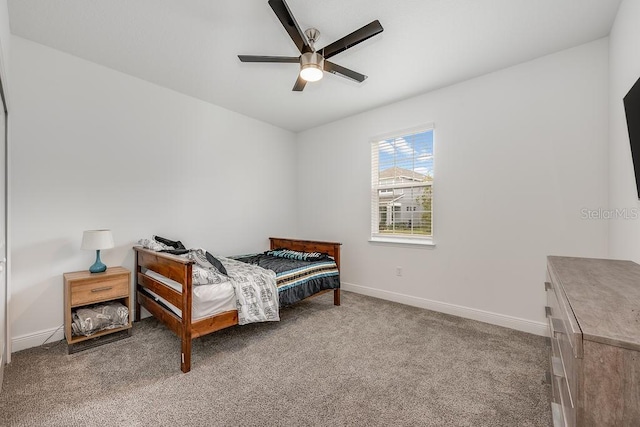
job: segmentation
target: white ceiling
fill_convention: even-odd
[[[315,47],[322,47],[376,19],[380,20],[385,32],[332,58],[333,62],[370,76],[362,85],[327,73],[322,81],[308,84],[303,92],[291,92],[298,73],[297,64],[270,64],[240,63],[236,54],[298,56],[294,44],[265,0],[9,0],[11,30],[14,34],[292,131],[301,131],[370,109],[606,36],[612,25],[621,0],[286,0],[302,30],[314,26],[322,33]]]

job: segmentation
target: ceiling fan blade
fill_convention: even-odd
[[[243,55],[237,55],[241,62],[257,62],[280,63],[300,63],[299,57],[272,56]]]
[[[325,59],[327,59],[376,35],[382,32],[383,28],[377,19],[346,36],[330,44],[324,48],[321,51]]]
[[[364,81],[367,77],[367,76],[341,66],[330,61],[324,60],[324,70],[331,73],[360,83]]]
[[[284,0],[269,0],[268,3],[290,36],[296,46],[301,53],[310,52],[312,50],[308,43],[306,38],[292,14],[288,6]]]
[[[296,81],[292,90],[295,91],[302,91],[307,83],[306,80],[302,79],[299,75]]]

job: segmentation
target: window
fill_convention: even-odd
[[[374,139],[371,144],[372,174],[371,240],[411,243],[431,243],[433,234],[432,210],[433,188],[433,126],[425,126],[418,130],[401,132]]]

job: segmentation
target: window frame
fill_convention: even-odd
[[[370,234],[369,242],[374,243],[387,243],[404,245],[435,246],[434,205],[435,196],[433,189],[435,182],[435,171],[434,176],[430,183],[427,184],[420,182],[411,183],[409,182],[379,185],[379,170],[374,166],[379,165],[379,151],[374,155],[374,149],[379,150],[379,142],[390,139],[431,131],[433,135],[433,145],[432,150],[434,172],[436,163],[435,156],[435,127],[434,123],[427,123],[420,126],[391,132],[373,137],[369,139],[371,170],[371,200],[370,211],[371,215]],[[431,187],[432,198],[431,213],[431,236],[412,234],[388,234],[379,232],[380,209],[379,198],[379,191],[397,188],[425,188]]]

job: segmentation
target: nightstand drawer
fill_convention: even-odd
[[[85,305],[90,303],[114,299],[120,297],[129,297],[129,285],[128,274],[118,276],[103,278],[93,281],[88,281],[81,283],[77,283],[72,286],[70,290],[70,300],[71,306]]]

